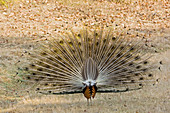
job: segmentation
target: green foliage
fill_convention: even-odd
[[[14,2],[12,1],[17,1],[15,0],[0,0],[0,5],[5,5],[3,6],[8,7],[10,3]]]
[[[0,0],[0,5],[5,5],[3,6],[8,7],[8,4],[9,0]]]

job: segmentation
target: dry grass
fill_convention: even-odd
[[[170,53],[169,49],[170,45],[169,41],[170,35],[170,12],[168,9],[170,8],[170,4],[168,0],[161,1],[163,0],[153,1],[155,0],[146,1],[138,0],[118,3],[114,2],[103,1],[71,0],[65,1],[67,0],[56,1],[52,0],[47,2],[43,1],[34,1],[30,2],[16,2],[19,4],[13,4],[8,8],[0,5],[0,73],[0,112],[48,112],[95,112],[99,113],[122,112],[134,112],[139,113],[148,112],[166,112],[170,111],[170,91],[169,93],[170,85],[170,59],[169,61]],[[36,47],[33,42],[36,40],[41,40],[45,38],[54,37],[58,36],[58,34],[62,34],[72,28],[74,32],[80,29],[78,28],[86,27],[90,29],[97,28],[102,25],[105,27],[111,27],[116,30],[124,30],[131,29],[138,30],[138,33],[144,34],[148,40],[153,42],[157,49],[162,51],[154,60],[163,60],[163,65],[160,72],[156,74],[160,78],[158,84],[154,86],[148,86],[141,90],[122,93],[113,93],[97,94],[92,106],[88,106],[85,99],[82,94],[68,95],[43,95],[37,94],[31,90],[28,90],[29,86],[21,81],[16,72],[18,72],[18,67],[25,64],[21,62],[26,60],[22,56],[25,50],[30,50]]]
[[[158,84],[160,85],[152,86],[148,87],[142,90],[135,91],[123,93],[119,93],[101,94],[97,94],[92,106],[87,106],[86,100],[85,99],[82,94],[66,95],[55,95],[41,96],[35,95],[37,96],[24,97],[15,104],[14,104],[6,109],[3,109],[3,112],[33,112],[46,112],[50,113],[55,112],[72,112],[70,113],[87,112],[107,113],[114,112],[139,112],[137,113],[150,112],[158,113],[161,112],[167,112],[170,110],[169,107],[169,98],[168,94],[170,93],[168,90],[170,81],[165,82]]]

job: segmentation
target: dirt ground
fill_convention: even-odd
[[[147,1],[143,0],[138,0],[122,2],[96,1],[81,0],[79,1],[63,1],[65,0],[57,1],[35,1],[37,0],[27,1],[29,0],[20,2],[10,3],[8,8],[4,6],[0,5],[0,112],[19,113],[25,112],[32,113],[72,113],[83,112],[92,113],[90,112],[99,113],[168,113],[170,110],[170,46],[170,4],[169,0],[151,0]],[[52,37],[56,37],[70,30],[78,32],[80,28],[95,29],[99,29],[101,26],[119,31],[132,29],[131,30],[144,35],[154,46],[158,53],[154,56],[155,61],[162,61],[162,65],[160,66],[160,70],[156,73],[158,80],[157,84],[147,86],[142,89],[121,93],[97,93],[96,97],[93,101],[91,106],[87,106],[86,100],[82,94],[56,95],[44,95],[38,94],[30,90],[28,86],[16,81],[18,69],[19,66],[23,65],[24,58],[23,56],[25,51],[35,49],[36,45],[35,41],[40,41]]]

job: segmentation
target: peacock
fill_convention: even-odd
[[[115,34],[114,30],[95,30],[91,31],[86,29],[81,31],[77,33],[71,31],[59,37],[46,40],[37,50],[29,54],[29,63],[27,67],[25,67],[27,73],[24,75],[24,79],[32,83],[36,84],[35,90],[40,93],[49,94],[59,94],[82,93],[86,97],[88,101],[95,97],[97,91],[100,93],[105,92],[128,91],[134,89],[139,89],[149,82],[156,81],[153,79],[154,75],[154,69],[158,67],[151,62],[152,53],[145,42],[145,38],[138,35],[132,36],[129,32]]]

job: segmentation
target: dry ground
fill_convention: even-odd
[[[106,113],[119,113],[124,112],[135,113],[168,113],[170,109],[170,48],[170,4],[169,0],[156,0],[158,1],[151,0],[147,1],[143,0],[136,0],[123,2],[93,1],[82,0],[78,1],[38,1],[34,0],[31,2],[27,0],[22,2],[18,1],[11,5],[10,3],[8,8],[0,5],[0,84],[2,84],[0,87],[0,112],[9,112],[13,113],[24,112],[37,113],[41,112],[48,113],[58,113],[83,112]],[[155,61],[161,60],[163,64],[160,71],[156,72],[159,79],[157,84],[153,86],[148,86],[140,90],[133,91],[122,93],[109,93],[97,94],[92,106],[87,106],[86,100],[82,94],[58,95],[43,95],[37,94],[32,91],[29,91],[28,86],[14,80],[17,78],[16,72],[18,71],[18,66],[25,65],[21,63],[25,59],[22,56],[25,50],[30,50],[35,47],[35,41],[45,39],[43,38],[57,37],[59,33],[60,35],[71,29],[76,32],[81,28],[98,29],[100,26],[112,28],[119,31],[131,29],[143,34],[155,47],[159,52],[155,57]]]

